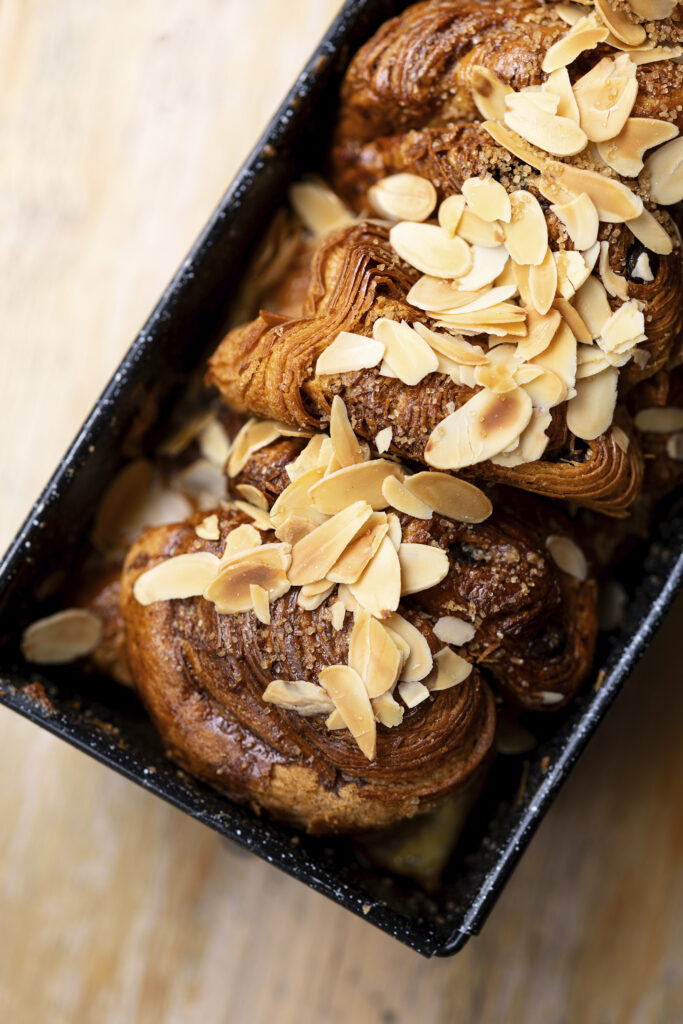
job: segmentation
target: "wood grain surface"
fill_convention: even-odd
[[[10,1024],[186,1024],[291,1024],[414,1024],[675,1024],[683,1019],[683,679],[680,660],[683,608],[680,604],[545,821],[480,937],[452,961],[426,961],[269,866],[226,845],[215,834],[7,711],[0,711],[0,1021]],[[0,284],[2,295],[0,399],[0,544],[5,545],[221,193],[337,7],[336,0],[3,0],[0,9]]]

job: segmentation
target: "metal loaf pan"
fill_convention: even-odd
[[[544,739],[531,756],[499,759],[469,822],[439,892],[428,895],[414,885],[360,864],[347,844],[310,838],[241,808],[176,769],[164,756],[159,740],[131,692],[69,666],[37,672],[23,662],[17,644],[24,624],[59,607],[60,594],[86,534],[100,495],[130,448],[133,423],[162,422],[214,345],[229,312],[231,293],[251,248],[294,177],[321,163],[333,117],[337,90],[351,55],[383,21],[406,5],[388,0],[348,0],[168,287],[9,548],[0,568],[0,698],[3,703],[427,956],[454,954],[483,924],[510,873],[575,762],[656,631],[681,584],[683,575],[683,514],[669,508],[654,525],[650,542],[630,557],[623,578],[629,594],[628,616],[618,631],[602,638],[594,670],[600,686],[589,685],[567,711],[545,721]]]

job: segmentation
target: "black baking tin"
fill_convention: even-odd
[[[385,0],[348,0],[170,284],[26,520],[0,566],[0,698],[2,702],[425,955],[453,955],[480,929],[509,875],[570,770],[661,623],[683,580],[683,513],[670,508],[655,522],[649,544],[630,554],[621,576],[629,594],[628,615],[619,630],[602,638],[596,659],[595,680],[566,712],[543,719],[543,740],[530,756],[498,758],[438,893],[427,895],[411,883],[361,865],[347,842],[313,839],[237,806],[178,770],[165,758],[158,738],[131,692],[72,666],[37,671],[24,663],[17,647],[21,629],[28,622],[58,607],[69,570],[86,535],[99,497],[126,454],[133,450],[131,430],[146,410],[156,423],[163,421],[214,344],[252,244],[284,196],[289,180],[322,162],[340,79],[351,55],[383,21],[406,5]]]

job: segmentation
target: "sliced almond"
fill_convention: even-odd
[[[325,580],[314,583],[305,585],[301,587],[297,598],[297,604],[306,611],[314,611],[323,604],[332,593],[335,585]]]
[[[409,222],[401,222],[393,227],[390,232],[390,243],[399,256],[412,266],[428,275],[443,278],[458,278],[467,273],[471,267],[472,259],[469,247],[463,239],[458,237],[450,238],[439,226]]]
[[[550,209],[563,223],[576,249],[581,250],[587,249],[596,243],[599,226],[599,220],[596,208],[589,196],[585,193],[582,193],[565,204],[551,205]]]
[[[614,8],[607,0],[594,0],[595,9],[600,19],[617,39],[629,46],[639,46],[646,38],[645,27],[629,19],[623,10]]]
[[[330,417],[330,435],[337,459],[342,467],[350,466],[363,461],[363,452],[351,426],[345,404],[339,395],[335,395],[332,402]]]
[[[231,530],[226,539],[224,550],[221,558],[221,562],[226,561],[234,555],[244,551],[259,547],[262,543],[262,539],[260,533],[252,526],[248,524],[244,524]],[[282,540],[285,538],[277,538]]]
[[[388,535],[382,541],[376,553],[359,579],[349,587],[351,593],[361,606],[377,618],[386,619],[398,608],[401,592],[401,568],[396,549]]]
[[[346,724],[339,711],[335,709],[326,720],[325,724],[328,730],[332,731],[337,730],[346,729]]]
[[[268,512],[251,504],[251,503],[239,500],[234,500],[233,506],[250,517],[258,529],[264,530],[268,530],[272,528],[270,517]]]
[[[677,5],[676,0],[629,0],[629,5],[634,12],[640,17],[647,21],[653,21],[660,20],[671,17]]]
[[[401,681],[418,681],[426,677],[431,670],[433,660],[429,645],[423,634],[415,626],[402,616],[398,614],[394,614],[384,621],[390,629],[405,641],[409,651],[408,656],[401,670],[400,677]]]
[[[494,121],[502,120],[505,113],[505,97],[513,92],[512,88],[501,81],[494,73],[484,66],[475,64],[470,69],[470,87],[474,101],[483,119]]]
[[[548,158],[545,153],[539,151],[528,143],[514,131],[503,124],[499,124],[491,120],[483,121],[482,126],[494,140],[498,144],[510,152],[521,161],[541,171],[545,169]]]
[[[629,58],[638,66],[665,60],[676,59],[683,55],[683,48],[679,46],[659,46],[655,47],[649,46],[648,47],[629,49],[628,52]]]
[[[556,3],[553,9],[568,25],[572,26],[585,15],[583,8],[583,0],[579,0],[579,3],[566,3],[564,2]]]
[[[304,717],[330,713],[334,711],[336,705],[328,694],[320,685],[304,680],[286,680],[278,679],[270,683],[264,691],[262,696],[264,701],[274,704],[286,710],[293,711]]]
[[[309,519],[320,525],[324,520],[324,514],[314,506],[309,493],[312,487],[324,478],[324,469],[317,467],[306,471],[297,477],[279,496],[271,508],[270,517],[274,528],[278,529],[290,515],[295,515],[303,519]]]
[[[341,331],[333,342],[324,350],[318,358],[315,371],[317,375],[330,375],[355,371],[366,368],[371,368],[378,365],[384,356],[384,346],[377,340],[349,332]]]
[[[549,535],[546,539],[546,546],[555,564],[564,572],[581,581],[586,581],[588,574],[588,565],[584,554],[580,547],[570,538],[560,535]]]
[[[468,292],[456,286],[454,282],[439,279],[423,275],[412,287],[408,293],[407,300],[413,306],[424,311],[435,312],[465,305],[470,301],[479,296],[480,292]]]
[[[159,454],[174,457],[187,449],[192,442],[198,439],[204,428],[216,419],[216,412],[210,408],[186,418],[172,435],[162,443],[159,449]]]
[[[668,457],[676,461],[683,461],[683,432],[678,432],[669,437],[666,444],[666,450]]]
[[[645,408],[639,411],[634,418],[636,428],[642,432],[651,433],[673,433],[683,430],[683,408],[671,406]]]
[[[514,345],[501,345],[490,350],[487,366],[479,367],[475,370],[475,377],[476,383],[496,393],[501,394],[514,390],[517,386],[515,375],[519,367],[519,361],[515,354]]]
[[[471,250],[473,263],[470,271],[459,280],[462,288],[471,291],[482,289],[493,283],[503,270],[508,260],[508,251],[504,245],[500,245],[494,248],[473,245]],[[462,307],[458,307],[460,313],[472,310],[472,303],[479,301],[492,306],[492,301],[487,302],[486,297],[482,296],[477,299],[473,299]],[[510,286],[502,286],[509,298],[516,290]],[[490,289],[498,294],[500,289]],[[497,296],[496,301],[501,301]]]
[[[212,418],[201,430],[198,437],[199,448],[202,456],[220,468],[224,466],[228,459],[231,447],[231,443],[224,426],[218,419]]]
[[[582,286],[588,278],[590,273],[580,252],[569,250],[561,250],[552,254],[557,267],[558,285],[558,292],[564,299],[570,299]]]
[[[548,312],[554,300],[557,287],[557,265],[549,247],[542,262],[535,266],[531,266],[529,272],[529,288],[534,307],[538,313],[543,315]]]
[[[645,318],[643,313],[632,300],[624,303],[613,312],[603,328],[601,336],[598,340],[599,346],[606,352],[623,351],[625,346],[630,347],[645,339]]]
[[[609,243],[603,240],[600,244],[599,270],[602,282],[609,295],[624,300],[628,299],[628,283],[625,278],[617,274],[612,270],[609,259]]]
[[[353,502],[362,501],[366,502],[375,510],[384,509],[387,503],[382,491],[383,483],[387,476],[402,477],[402,471],[396,463],[388,460],[378,459],[342,468],[324,477],[310,488],[309,495],[314,507],[326,515],[333,515],[345,509]]]
[[[492,512],[491,502],[484,492],[474,485],[446,473],[424,471],[407,478],[405,484],[410,491],[430,506],[439,514],[457,521],[475,523],[483,522]]]
[[[527,335],[518,342],[517,353],[523,360],[529,360],[543,352],[548,347],[559,327],[561,320],[561,315],[557,310],[551,309],[545,314],[540,314],[533,310],[529,310],[527,318]]]
[[[354,216],[335,193],[319,179],[292,184],[289,191],[289,200],[297,215],[304,225],[314,236],[320,237],[354,223]]]
[[[485,221],[490,222],[498,220],[506,222],[510,219],[510,202],[505,188],[489,175],[482,177],[472,177],[463,182],[461,190],[466,199],[471,211]]]
[[[559,404],[566,399],[568,391],[566,383],[552,371],[545,371],[540,375],[524,385],[523,389],[528,395],[534,409],[542,409],[546,410]],[[533,411],[529,422],[520,435],[520,440],[533,420]],[[497,459],[502,457],[505,453],[505,451],[496,455]]]
[[[543,192],[543,182],[556,185],[574,195],[587,194],[597,209],[600,220],[607,223],[619,223],[632,220],[641,214],[643,207],[642,200],[626,186],[622,183],[593,171],[583,169],[556,161],[549,160],[538,185]],[[554,197],[552,202],[559,202]]]
[[[79,608],[68,608],[37,621],[28,626],[22,635],[21,646],[22,654],[27,661],[37,664],[65,664],[90,655],[99,645],[102,635],[102,622],[100,618],[88,610]]]
[[[395,513],[387,512],[388,534],[392,544],[397,551],[401,543],[402,537],[402,530],[400,521],[398,517]]]
[[[99,550],[122,555],[145,528],[185,520],[193,511],[192,505],[185,495],[167,487],[151,462],[146,459],[136,459],[125,466],[114,478],[106,490],[98,506],[92,534],[93,542]]]
[[[282,435],[278,427],[273,420],[258,420],[252,417],[240,430],[233,442],[228,462],[228,475],[233,477],[239,474],[247,463],[254,452],[276,440]]]
[[[411,173],[399,173],[384,178],[369,188],[368,198],[371,204],[380,215],[396,221],[424,221],[430,216],[436,204],[437,194],[431,182],[425,178]]]
[[[330,620],[334,630],[339,631],[343,628],[346,614],[346,610],[342,601],[337,599],[330,607]]]
[[[287,575],[291,560],[291,553],[289,545],[282,543],[271,543],[235,555],[221,561],[218,574],[204,587],[203,596],[213,603],[220,614],[235,614],[249,610],[252,606],[251,585],[258,585],[268,593],[270,602],[276,600],[291,588]]]
[[[530,422],[520,436],[519,443],[513,451],[495,456],[491,461],[496,465],[512,467],[536,461],[542,457],[548,444],[548,437],[546,433],[552,418],[547,408],[534,408]]]
[[[389,426],[379,431],[375,437],[375,446],[378,453],[382,454],[388,451],[391,446],[393,435],[393,429]]]
[[[561,67],[549,74],[543,86],[543,91],[557,96],[558,102],[556,113],[562,117],[571,119],[578,124],[580,119],[578,107],[573,93],[569,75],[565,67]]]
[[[211,540],[220,540],[220,531],[218,523],[218,518],[217,514],[213,514],[204,518],[195,528],[196,535],[202,539]]]
[[[580,113],[580,124],[588,139],[595,142],[603,142],[618,135],[624,127],[633,107],[638,89],[636,77],[636,67],[625,53],[614,59],[605,57],[574,84],[573,89]]]
[[[459,194],[455,194],[448,197],[440,204],[437,215],[439,224],[446,233],[449,238],[454,238],[456,234],[466,203],[465,197]]]
[[[556,297],[553,306],[562,316],[572,331],[578,342],[589,343],[593,340],[593,336],[590,330],[578,312],[567,299],[560,297]]]
[[[628,227],[635,237],[652,252],[663,255],[669,255],[673,250],[673,240],[666,230],[649,210],[644,209],[640,216],[628,222]],[[648,279],[653,281],[653,276]]]
[[[368,623],[368,650],[369,654],[363,679],[364,684],[370,698],[374,698],[392,689],[397,680],[403,664],[403,659],[397,647],[391,638],[390,633],[378,619],[370,617]]]
[[[349,504],[302,539],[292,548],[289,575],[291,583],[298,586],[315,582],[324,578],[340,557],[346,548],[359,534],[372,515],[372,506],[365,501],[359,500]]]
[[[589,14],[576,22],[567,33],[549,48],[545,55],[542,65],[542,70],[547,73],[553,72],[559,68],[568,66],[583,52],[593,49],[600,43],[606,41],[609,31],[605,26],[598,24],[595,14]]]
[[[388,504],[400,512],[418,519],[428,520],[432,518],[432,510],[429,505],[420,499],[399,480],[395,477],[389,476],[383,481],[382,492]]]
[[[449,570],[449,563],[447,553],[441,548],[423,544],[402,543],[398,551],[401,573],[401,592],[402,596],[424,591],[436,585],[444,579]]]
[[[433,331],[419,323],[415,323],[414,328],[427,343],[438,353],[443,355],[455,363],[465,366],[477,366],[486,363],[486,356],[481,348],[451,334],[443,334]]]
[[[446,646],[434,656],[434,663],[437,671],[436,678],[428,683],[429,690],[432,692],[445,690],[461,683],[471,675],[473,665]]]
[[[319,459],[322,447],[325,441],[329,440],[324,434],[316,434],[293,461],[287,464],[285,468],[291,482],[293,482],[305,473],[318,468],[319,464]]]
[[[562,381],[566,389],[563,401],[574,386],[576,375],[577,343],[573,334],[565,321],[561,322],[549,346],[541,353],[533,358],[533,363],[554,374]]]
[[[386,516],[382,513],[377,513],[368,520],[367,528],[348,545],[338,560],[327,573],[327,579],[339,583],[351,584],[357,581],[375,554],[388,531]]]
[[[615,424],[612,428],[612,436],[617,445],[624,454],[628,451],[630,444],[630,438],[622,428]]]
[[[592,376],[609,367],[611,364],[604,352],[598,346],[582,344],[578,346],[577,353],[577,380]]]
[[[255,616],[261,622],[266,625],[270,625],[270,600],[269,593],[261,586],[257,584],[251,584],[249,588],[250,596]]]
[[[415,385],[431,372],[435,372],[438,367],[438,360],[430,347],[407,323],[394,321],[383,317],[374,322],[372,335],[385,346],[385,358],[398,377],[409,386]]]
[[[484,461],[493,455],[497,455],[517,439],[531,418],[532,401],[521,387],[500,396],[485,390],[480,392],[440,423],[431,434],[425,450],[425,461],[434,468],[455,470]]]
[[[349,640],[348,665],[364,680],[368,663],[370,655],[369,626],[372,615],[362,610],[355,617]]]
[[[545,96],[541,93],[518,93],[506,97],[506,111],[504,124],[533,145],[557,156],[570,156],[581,152],[587,145],[587,137],[582,127],[572,118],[558,116],[543,109],[537,101]],[[553,96],[555,111],[558,105],[558,97]]]
[[[458,223],[457,234],[460,238],[472,245],[477,245],[487,248],[493,248],[501,244],[504,238],[500,222],[489,222],[480,217],[469,208],[465,208]]]
[[[467,643],[474,638],[476,631],[474,624],[466,621],[454,616],[443,616],[438,619],[434,625],[434,634],[444,643],[456,646],[460,646]]]
[[[376,724],[370,700],[360,677],[353,669],[343,665],[334,665],[323,669],[319,674],[319,682],[332,699],[359,747],[368,760],[374,760],[376,753]]]
[[[619,134],[604,142],[598,143],[598,151],[604,162],[622,176],[629,177],[637,177],[644,168],[643,155],[647,149],[657,146],[674,138],[678,133],[676,126],[664,120],[649,118],[629,117]]]
[[[611,309],[604,286],[596,277],[590,276],[576,294],[574,298],[574,304],[579,314],[591,333],[592,338],[599,337],[605,324],[611,315]]]
[[[216,556],[207,552],[194,552],[169,558],[143,573],[136,579],[133,589],[133,595],[138,602],[145,606],[156,602],[201,596],[206,588],[216,577],[220,564]]]
[[[612,422],[616,401],[618,377],[618,370],[613,366],[597,374],[576,381],[576,396],[569,401],[567,407],[567,426],[574,435],[584,440],[592,440],[604,433]]]
[[[376,721],[386,727],[396,727],[402,723],[404,712],[403,708],[390,693],[385,693],[371,702]]]
[[[548,234],[544,215],[538,201],[530,192],[519,190],[510,194],[511,218],[509,223],[503,225],[506,246],[515,263],[525,265],[538,265],[543,261],[548,247]]]
[[[264,493],[253,485],[249,484],[240,484],[235,487],[235,491],[240,495],[242,499],[255,507],[265,511],[268,509],[268,502]]]
[[[420,682],[401,682],[398,687],[398,691],[401,698],[408,708],[416,707],[430,696],[430,690]]]

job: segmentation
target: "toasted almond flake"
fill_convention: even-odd
[[[429,691],[433,692],[445,690],[461,683],[471,675],[473,665],[446,646],[434,656],[434,663],[437,671],[435,679],[428,682]]]
[[[671,17],[677,5],[676,0],[629,0],[629,5],[636,14],[647,21],[656,21]]]
[[[382,179],[368,189],[368,198],[371,204],[380,215],[395,221],[425,221],[434,209],[437,199],[437,193],[431,182],[425,178],[411,173],[398,173]]]
[[[541,353],[533,358],[533,363],[547,371],[554,373],[564,383],[567,393],[574,386],[576,375],[577,344],[573,334],[565,321],[561,321],[559,326],[548,347]]]
[[[326,720],[325,724],[329,731],[333,731],[342,729],[346,729],[346,724],[339,711],[335,709]]]
[[[562,317],[567,323],[578,342],[589,343],[594,339],[589,328],[573,305],[567,299],[557,296],[553,304],[554,309],[561,313]]]
[[[327,575],[347,547],[359,534],[372,515],[372,507],[366,501],[358,500],[350,503],[293,546],[289,578],[291,583],[298,586],[318,581]]]
[[[310,489],[323,478],[324,468],[317,467],[305,471],[294,480],[279,496],[271,508],[270,517],[274,527],[278,529],[288,516],[294,515],[315,521],[318,525],[324,521],[324,515],[314,507],[309,495]]]
[[[476,486],[449,474],[432,471],[422,471],[406,479],[406,486],[417,496],[432,507],[439,514],[459,522],[479,523],[488,518],[492,511],[492,505],[486,494]]]
[[[391,512],[387,513],[388,533],[389,538],[392,544],[397,551],[401,543],[402,537],[402,530],[400,521],[397,515]]]
[[[592,338],[599,337],[605,324],[611,315],[611,309],[604,286],[596,277],[590,276],[574,297],[574,304],[579,314],[591,333]]]
[[[501,245],[494,248],[472,245],[472,269],[459,280],[462,288],[471,291],[482,289],[491,284],[502,272],[508,260],[508,252],[505,246]],[[480,303],[479,309],[491,304],[495,301],[500,301],[501,289],[495,288],[490,290],[489,294],[472,300],[461,307],[456,307],[459,313],[468,312],[478,307],[472,304]],[[501,286],[507,297],[511,297],[516,289],[512,286]],[[495,299],[491,299],[491,293],[495,293]]]
[[[228,475],[233,477],[239,474],[247,463],[254,452],[276,440],[281,434],[279,427],[273,420],[259,420],[252,418],[245,423],[233,441],[228,462]]]
[[[585,192],[595,205],[600,220],[607,223],[619,223],[631,220],[640,215],[643,208],[642,199],[622,183],[593,171],[583,169],[549,159],[539,183],[541,190],[544,182],[559,186],[567,192],[577,195]],[[568,197],[560,201],[566,202]]]
[[[542,262],[548,248],[548,235],[544,214],[537,199],[529,192],[522,190],[517,190],[510,195],[511,209],[511,221],[503,226],[506,247],[515,262],[524,265],[536,265]]]
[[[563,2],[555,4],[553,9],[568,25],[572,26],[583,17],[585,16],[581,3],[566,3]]]
[[[388,504],[399,511],[418,519],[428,520],[432,518],[432,508],[418,497],[403,483],[395,477],[389,476],[384,481],[382,487],[382,493]]]
[[[627,54],[623,54],[615,59],[605,57],[574,84],[573,89],[580,113],[580,124],[588,139],[594,142],[603,142],[616,136],[622,131],[631,112],[638,90],[635,64],[631,62]]]
[[[217,514],[213,514],[204,518],[195,528],[196,535],[202,539],[211,540],[220,540],[220,531],[218,523],[218,518]]]
[[[577,379],[582,379],[596,374],[609,367],[611,364],[604,352],[598,346],[590,345],[579,345],[577,351]]]
[[[578,107],[573,93],[570,79],[566,68],[562,67],[552,72],[546,80],[543,86],[543,91],[557,96],[559,101],[556,113],[562,117],[571,119],[578,124],[580,119]]]
[[[363,453],[351,426],[345,404],[340,395],[335,395],[332,402],[330,417],[330,435],[336,457],[342,467],[349,466],[363,461]]]
[[[567,396],[567,384],[551,371],[544,371],[541,375],[523,385],[523,389],[527,394],[532,404],[533,409],[547,409],[552,408],[565,400]],[[528,423],[519,436],[523,436],[524,432],[532,421],[533,411]],[[504,452],[496,454],[496,459],[506,453]]]
[[[529,285],[530,266],[522,266],[510,260],[508,265],[512,267],[513,274],[519,293],[522,304],[528,311],[533,311],[533,301]]]
[[[668,255],[673,251],[673,241],[669,234],[649,210],[644,209],[640,216],[628,222],[628,228],[639,241],[654,253]]]
[[[454,238],[456,234],[466,203],[465,197],[459,194],[455,194],[448,197],[440,204],[437,215],[439,225],[445,232],[449,238]]]
[[[485,221],[490,222],[498,220],[507,222],[510,218],[510,202],[505,188],[488,174],[484,177],[472,177],[463,182],[461,191],[467,200],[468,206],[471,211]]]
[[[423,591],[435,586],[445,578],[449,570],[449,563],[447,553],[442,548],[423,544],[402,543],[399,548],[398,554],[401,570],[401,592],[403,596]]]
[[[310,584],[303,585],[300,590],[297,599],[297,604],[306,611],[314,611],[323,604],[332,593],[335,585],[325,580]]]
[[[222,469],[229,457],[231,444],[224,426],[218,419],[213,418],[204,426],[199,435],[198,439],[200,451],[203,457]]]
[[[443,616],[438,619],[434,625],[434,633],[438,639],[444,643],[456,646],[460,646],[467,643],[474,638],[476,631],[474,624],[466,621],[454,616]]]
[[[327,573],[327,577],[330,581],[348,584],[355,583],[359,578],[375,554],[388,531],[386,516],[382,513],[376,513],[368,520],[367,528],[354,540],[348,545],[338,560]]]
[[[580,547],[570,538],[560,535],[549,535],[546,539],[545,544],[555,564],[564,572],[581,581],[586,581],[588,574],[588,565],[584,554]]]
[[[258,529],[265,530],[270,530],[272,526],[269,513],[245,501],[237,500],[233,502],[234,507],[249,516],[255,524]]]
[[[397,680],[403,664],[403,657],[391,637],[390,633],[378,619],[369,616],[367,629],[368,633],[368,657],[363,682],[370,698],[375,698],[392,689]]]
[[[336,194],[319,179],[292,184],[289,191],[289,200],[295,212],[306,228],[316,237],[320,237],[354,223],[354,217]]]
[[[567,426],[574,435],[585,440],[592,440],[604,433],[611,424],[616,403],[618,371],[615,367],[611,367],[591,376],[576,381],[576,395],[567,404]]]
[[[624,454],[627,452],[630,445],[630,438],[622,428],[615,424],[612,428],[612,435],[616,444]]]
[[[451,334],[440,334],[419,323],[415,323],[414,328],[432,349],[458,364],[469,366],[483,365],[486,361],[486,356],[481,348]]]
[[[561,703],[565,698],[563,694],[550,691],[538,691],[537,696],[543,705],[555,705]]]
[[[27,661],[36,664],[65,664],[90,655],[99,645],[102,635],[102,620],[87,609],[75,608],[68,608],[34,622],[26,628],[22,636],[21,645],[22,654]]]
[[[356,371],[362,369],[375,367],[379,364],[384,356],[384,346],[377,340],[342,330],[337,336],[333,342],[324,350],[318,358],[315,371],[317,375],[329,375]]]
[[[382,454],[389,450],[392,442],[393,430],[390,426],[379,431],[375,438],[375,446],[378,452]]]
[[[624,345],[634,345],[644,339],[645,318],[643,313],[632,300],[624,303],[613,312],[603,328],[601,336],[598,340],[598,344],[605,352],[622,351]]]
[[[408,708],[416,707],[430,696],[430,690],[420,682],[401,682],[398,686],[398,691],[401,698]]]
[[[227,536],[223,553],[221,557],[221,563],[230,559],[234,555],[258,547],[262,544],[262,539],[260,533],[255,528],[248,524],[244,524],[231,530]]]
[[[349,640],[348,665],[364,680],[370,655],[369,625],[372,616],[362,609],[355,617]]]
[[[531,145],[516,132],[504,125],[491,120],[483,121],[482,126],[494,140],[497,143],[510,152],[523,162],[528,164],[543,173],[549,158]]]
[[[668,456],[675,461],[683,461],[683,432],[678,432],[668,437],[666,444],[666,451]]]
[[[98,549],[106,553],[123,554],[145,528],[168,523],[182,521],[192,514],[192,505],[184,495],[167,487],[150,461],[145,459],[137,459],[127,464],[114,478],[106,490],[98,506],[92,534],[92,541]]]
[[[434,468],[455,470],[481,462],[499,453],[516,440],[531,418],[532,401],[521,387],[513,391],[500,395],[486,391],[481,391],[441,422],[432,432],[425,450],[425,461]]]
[[[390,693],[385,693],[372,701],[373,712],[378,723],[390,728],[400,725],[403,719],[404,709],[395,699]]]
[[[486,248],[494,248],[501,244],[504,238],[501,224],[497,221],[489,222],[480,217],[470,209],[466,208],[462,214],[458,224],[457,235],[466,242],[472,245],[476,245]]]
[[[558,97],[539,93],[518,93],[506,97],[506,112],[504,120],[505,125],[533,145],[557,156],[570,156],[581,152],[587,146],[587,137],[581,126],[571,118],[558,116],[556,112],[558,105]],[[554,102],[554,112],[545,111],[539,101],[551,98]]]
[[[563,298],[568,299],[572,298],[577,290],[583,285],[588,278],[590,273],[580,252],[569,250],[563,250],[553,253],[553,258],[556,264],[558,279],[558,291]]]
[[[557,286],[557,266],[549,247],[542,262],[535,266],[531,266],[529,272],[529,289],[534,307],[539,314],[543,315],[548,312],[554,300]]]
[[[629,46],[639,46],[646,38],[645,27],[629,19],[623,10],[613,8],[607,0],[594,0],[595,9],[600,19],[617,39]]]
[[[198,438],[206,426],[214,421],[216,417],[215,409],[208,409],[192,415],[183,421],[178,429],[166,440],[162,443],[159,449],[159,454],[174,457],[187,449],[191,443]]]
[[[323,443],[329,439],[321,434],[316,434],[307,444],[297,457],[285,467],[288,476],[292,483],[305,473],[318,468],[318,463]]]
[[[512,88],[501,81],[494,73],[484,66],[475,64],[470,69],[470,86],[475,104],[483,118],[493,121],[503,120],[505,112],[505,97],[513,92]]]
[[[159,563],[139,576],[136,580],[133,589],[133,595],[138,602],[145,606],[156,602],[200,596],[215,578],[220,566],[219,559],[214,555],[207,552],[194,552],[173,557]]]
[[[678,133],[676,126],[662,120],[650,118],[629,117],[620,133],[606,141],[598,144],[598,151],[603,161],[620,174],[626,177],[637,177],[644,168],[643,155],[647,149],[673,139]]]
[[[438,361],[430,346],[407,323],[394,321],[383,317],[375,321],[373,328],[373,336],[385,346],[386,360],[399,378],[406,384],[411,386],[416,384],[431,372],[435,372],[438,367]]]
[[[234,488],[244,501],[245,501],[259,509],[266,511],[268,508],[268,502],[264,493],[253,485],[249,484],[239,484]]]
[[[670,406],[645,408],[639,411],[634,418],[635,425],[638,430],[648,433],[673,433],[683,430],[683,409],[678,407]]]
[[[382,541],[376,553],[357,582],[348,586],[352,595],[362,607],[377,618],[386,619],[398,608],[401,592],[401,569],[397,551],[388,535]]]
[[[278,679],[271,682],[264,691],[262,696],[264,701],[274,704],[286,710],[293,711],[304,717],[333,712],[335,707],[334,702],[321,686],[307,680],[286,680]]]
[[[584,260],[586,268],[589,274],[593,272],[598,260],[600,249],[600,244],[598,240],[589,249],[582,251],[581,254]]]
[[[551,414],[546,408],[534,408],[530,422],[520,436],[519,443],[513,451],[495,456],[491,461],[496,465],[511,467],[536,461],[541,458],[547,446],[549,440],[546,431],[550,425],[552,418]]]
[[[249,610],[254,605],[250,587],[255,584],[267,591],[270,601],[276,600],[290,589],[287,573],[291,560],[290,546],[283,543],[270,543],[222,559],[215,577],[205,585],[203,596],[213,603],[220,614],[236,614]]]
[[[423,275],[412,287],[408,293],[407,299],[410,304],[425,311],[435,312],[465,305],[474,298],[478,297],[481,293],[477,291],[473,292],[464,291],[451,281],[447,281]]]
[[[453,330],[465,335],[476,336],[485,333],[503,337],[509,335],[526,336],[526,311],[513,303],[499,303],[494,306],[473,312],[460,313],[458,310],[440,315],[441,319],[435,322],[435,326]]]
[[[340,512],[353,502],[362,500],[366,502],[375,510],[384,509],[387,504],[383,494],[382,487],[387,476],[402,477],[402,471],[397,463],[382,459],[378,459],[342,468],[326,476],[309,489],[310,498],[315,508],[326,515],[333,515]]]
[[[612,270],[609,259],[609,243],[603,240],[600,244],[599,270],[602,282],[606,290],[611,296],[625,300],[628,298],[628,283],[625,278],[617,274]]]
[[[261,586],[257,584],[250,584],[249,591],[251,600],[255,616],[261,622],[266,625],[270,625],[270,606],[269,593]]]
[[[390,243],[399,256],[412,266],[424,273],[434,277],[457,278],[467,273],[471,267],[472,259],[469,247],[463,239],[458,237],[450,238],[439,226],[409,222],[401,222],[393,227],[390,232]]]
[[[447,319],[452,316],[461,318],[476,312],[493,310],[495,308],[500,308],[499,304],[504,302],[513,296],[516,290],[513,284],[497,286],[488,289],[482,288],[481,292],[473,299],[464,305],[450,310],[444,310],[440,312],[440,318]],[[503,251],[506,261],[507,255],[504,247],[500,247]],[[481,250],[490,254],[497,250]]]
[[[586,193],[582,193],[565,204],[551,205],[550,209],[564,224],[571,239],[576,248],[580,250],[588,249],[596,243],[599,226],[599,220],[597,211],[592,201]]]
[[[335,631],[340,631],[343,627],[345,619],[346,611],[344,603],[339,599],[330,605],[330,619],[332,626]]]
[[[542,65],[542,70],[547,73],[553,72],[559,68],[568,66],[583,52],[593,49],[600,43],[606,40],[609,33],[605,26],[598,24],[595,14],[589,14],[576,22],[567,33],[549,48],[545,55]]]
[[[422,633],[410,622],[402,616],[396,613],[385,620],[385,624],[391,631],[399,636],[407,645],[409,653],[400,673],[400,680],[405,681],[418,681],[426,677],[432,668],[432,655],[428,642]]]
[[[376,753],[376,723],[368,694],[358,673],[349,667],[342,665],[335,665],[324,668],[319,675],[319,682],[332,699],[359,747],[368,760],[374,760]]]
[[[679,58],[683,53],[683,47],[677,46],[658,46],[635,49],[630,49],[628,52],[629,58],[638,66],[661,61],[666,60]]]

